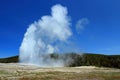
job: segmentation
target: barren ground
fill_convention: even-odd
[[[46,67],[46,68],[35,66],[30,65],[26,65],[14,63],[10,63],[6,64],[0,63],[0,80],[120,80],[120,69],[107,68],[103,68],[91,66],[87,66],[75,67]]]

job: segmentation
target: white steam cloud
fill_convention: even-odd
[[[67,15],[68,11],[67,13],[67,8],[62,6],[58,4],[58,5],[53,6],[51,9],[52,11],[51,10],[51,15],[49,16],[44,16],[39,20],[36,22],[36,21],[29,26],[29,28],[28,28],[26,33],[25,33],[23,41],[20,47],[20,62],[24,63],[37,64],[41,66],[64,66],[64,61],[60,60],[56,61],[54,61],[47,56],[48,54],[56,52],[60,52],[59,45],[57,44],[62,42],[62,43],[66,42],[68,38],[72,35],[72,33],[70,29],[70,21],[68,16]]]
[[[68,16],[67,8],[62,6],[58,4],[51,8],[51,15],[42,16],[38,21],[36,21],[30,25],[29,26],[25,34],[22,42],[20,48],[20,56],[19,54],[20,61],[21,63],[34,64],[45,67],[46,66],[64,66],[72,59],[68,58],[66,59],[64,56],[60,57],[56,60],[51,58],[50,55],[52,53],[58,53],[71,52],[78,51],[77,48],[74,47],[74,41],[70,41],[70,38],[73,34],[70,27],[71,26],[70,19]],[[83,28],[83,24],[84,24],[88,23],[88,19],[82,19],[77,22],[76,28],[78,29]]]

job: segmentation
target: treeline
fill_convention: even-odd
[[[67,58],[68,60],[68,58],[71,59],[71,60],[67,66],[73,67],[78,66],[91,66],[104,67],[119,68],[120,68],[120,55],[108,55],[94,54],[88,53],[90,54],[86,53],[82,54],[71,53],[67,53],[69,54],[64,54],[60,55],[56,54],[51,54],[51,57],[55,59],[61,58],[64,59],[65,62]]]
[[[120,55],[108,55],[94,54],[86,54],[88,53],[81,55],[73,53],[69,55],[72,55],[73,62],[69,65],[72,66],[91,66],[104,67],[119,68],[120,68]]]
[[[0,58],[0,63],[17,63],[19,61],[19,57],[18,56],[14,56],[12,57],[4,58]]]
[[[69,64],[65,65],[68,66],[72,67],[79,66],[91,66],[104,67],[119,68],[120,68],[120,55],[108,55],[94,54],[89,54],[91,53],[87,54],[89,53],[79,54],[73,53],[70,53],[66,54],[50,54],[50,57],[56,60],[59,60],[57,59],[61,58],[65,61],[67,61],[69,57],[70,61]],[[17,56],[13,56],[15,57],[4,58],[0,59],[0,63],[15,63],[19,61],[19,57]]]

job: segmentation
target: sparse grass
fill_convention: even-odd
[[[0,70],[0,75],[3,74],[9,74],[9,73],[3,70]]]
[[[40,73],[36,73],[36,75],[24,76],[18,79],[19,80],[120,80],[120,72],[115,72],[107,73],[101,72],[97,72],[83,73],[77,73],[73,72],[75,73],[71,72],[42,72]]]
[[[6,66],[3,67],[0,67],[1,71],[0,69],[0,80],[120,80],[120,71],[119,69],[105,68],[97,68],[99,67],[93,68],[77,68],[71,67],[55,68],[34,68],[36,69],[30,68],[28,69],[26,65],[26,68],[17,68],[13,66],[9,67],[12,70],[10,71],[7,66],[7,68],[5,68]]]
[[[0,74],[6,73],[2,70],[0,70]]]

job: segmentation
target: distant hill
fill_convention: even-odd
[[[120,68],[120,55],[108,55],[94,54],[90,54],[86,53],[81,56],[82,55],[75,54],[73,53],[74,56],[73,59],[74,60],[72,64],[70,65],[73,66],[91,66],[104,67],[119,68]]]
[[[62,54],[62,56],[63,56],[65,57],[62,59],[67,59],[67,57],[71,58],[73,61],[68,65],[67,66],[75,67],[76,66],[93,66],[104,67],[119,68],[120,68],[120,55],[105,55],[99,54],[85,53],[81,55],[82,54],[70,53],[68,54]],[[2,58],[0,59],[0,63],[17,63],[19,61],[19,57],[17,56],[12,56],[14,57]],[[51,56],[50,54],[51,58],[56,59],[58,59],[61,55],[55,54],[51,54]]]
[[[19,57],[17,56],[11,56],[13,57],[4,58],[0,58],[0,63],[17,63],[19,61]]]

